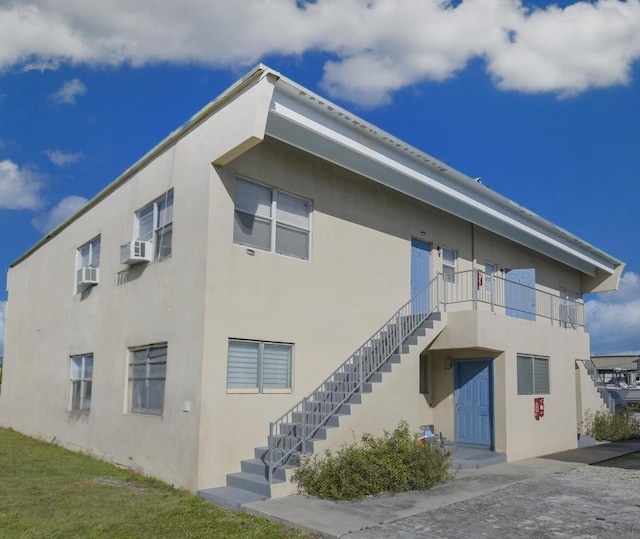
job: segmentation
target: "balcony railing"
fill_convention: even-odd
[[[440,288],[437,295],[443,311],[450,311],[473,309],[484,309],[515,317],[529,320],[546,319],[553,325],[576,329],[585,328],[585,312],[583,303],[556,295],[479,270],[469,270],[443,276],[437,282]]]

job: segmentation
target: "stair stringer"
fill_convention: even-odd
[[[385,431],[393,431],[401,420],[406,420],[412,430],[417,431],[420,425],[432,423],[425,401],[419,390],[419,356],[438,336],[446,325],[446,314],[441,312],[441,320],[433,320],[433,328],[426,328],[424,336],[414,336],[415,344],[408,344],[408,350],[401,354],[399,363],[387,362],[391,367],[390,372],[382,372],[382,381],[372,383],[371,391],[361,393],[361,403],[350,405],[350,413],[339,417],[339,426],[326,428],[326,438],[313,440],[313,454],[321,454],[327,449],[337,450],[341,445],[359,440],[365,432],[379,437]],[[298,487],[290,480],[296,468],[286,467],[286,482],[271,484],[271,498],[281,497],[294,493]]]
[[[578,406],[578,420],[579,424],[585,419],[585,415],[589,412],[593,413],[602,409],[608,410],[611,414],[615,413],[615,403],[608,391],[598,376],[595,366],[591,360],[580,360],[576,362],[578,372],[576,382],[579,386],[579,391],[576,392],[580,399]]]

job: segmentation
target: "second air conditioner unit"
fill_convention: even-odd
[[[120,263],[130,265],[149,262],[152,261],[153,255],[152,243],[147,241],[133,240],[121,246],[120,251]]]

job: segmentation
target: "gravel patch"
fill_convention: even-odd
[[[569,474],[596,477],[603,479],[607,479],[629,481],[640,481],[640,469],[630,469],[608,466],[582,466],[564,473]]]

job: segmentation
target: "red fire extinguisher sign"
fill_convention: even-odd
[[[535,417],[537,420],[543,417],[544,417],[544,398],[540,397],[536,397],[535,399],[534,397],[534,413]]]

